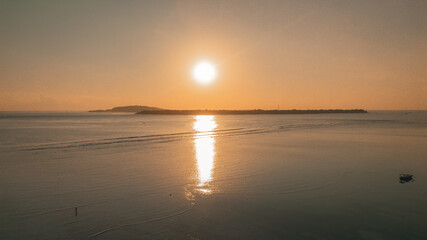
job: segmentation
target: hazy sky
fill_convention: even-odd
[[[289,1],[119,1],[0,1],[0,110],[83,110],[105,108],[123,105],[145,105],[176,109],[234,109],[271,108],[291,109],[336,108],[397,109],[427,109],[427,0],[415,0]],[[194,82],[191,77],[191,67],[199,60],[209,60],[218,66],[218,78],[214,83],[205,86]]]

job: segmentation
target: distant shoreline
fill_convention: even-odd
[[[295,110],[297,109],[289,110],[268,110],[257,109],[253,110],[150,110],[140,111],[135,114],[142,114],[165,115],[239,115],[272,114],[321,114],[344,113],[367,113],[367,111],[363,109],[351,109],[347,110],[341,109],[336,109],[304,110]]]

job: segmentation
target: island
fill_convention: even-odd
[[[130,106],[122,106],[104,110],[91,110],[88,112],[123,113],[149,114],[162,115],[233,115],[266,114],[321,114],[344,113],[367,113],[367,111],[363,109],[326,109],[304,110],[293,109],[291,110],[266,110],[262,109],[244,110],[176,110],[166,109],[155,107],[136,105]]]
[[[88,112],[107,112],[126,113],[135,113],[143,111],[151,111],[166,110],[164,109],[155,107],[143,106],[137,105],[133,105],[131,106],[125,106],[115,107],[111,109],[101,110],[91,110]]]
[[[248,110],[170,110],[164,109],[162,110],[145,110],[137,112],[136,114],[145,114],[168,115],[238,115],[261,114],[322,114],[345,113],[367,113],[367,111],[363,109],[350,109],[346,110],[342,109],[331,109],[309,110],[299,110],[295,109],[289,110],[264,110],[260,109]]]

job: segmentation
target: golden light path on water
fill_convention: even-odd
[[[215,116],[207,115],[200,115],[194,117],[194,123],[193,128],[196,132],[194,139],[194,143],[196,155],[197,167],[197,175],[198,179],[197,189],[205,194],[210,194],[211,190],[209,187],[209,183],[212,179],[212,173],[214,165],[215,153],[215,139],[213,135],[208,133],[216,129],[217,125],[215,120]]]

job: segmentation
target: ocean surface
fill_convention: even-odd
[[[427,239],[427,111],[372,111],[366,114],[260,115],[200,116],[162,116],[102,113],[76,113],[0,112],[0,239],[238,239]],[[401,183],[398,176],[402,173],[414,174],[413,181]]]

